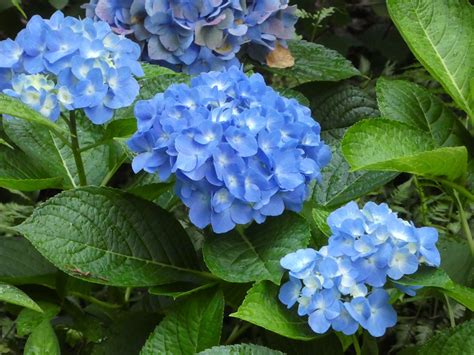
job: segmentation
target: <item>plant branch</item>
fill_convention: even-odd
[[[453,190],[453,192],[458,208],[459,216],[464,233],[468,241],[469,247],[470,245],[471,255],[474,256],[474,242],[473,238],[468,221],[467,220],[463,206],[458,194],[457,190]]]
[[[77,131],[77,125],[75,111],[70,111],[70,115],[68,123],[70,131],[71,139],[71,147],[76,165],[79,178],[80,186],[87,186],[87,180],[84,167],[83,161],[81,156],[79,143]]]

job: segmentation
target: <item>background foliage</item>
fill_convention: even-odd
[[[322,125],[322,138],[333,148],[333,157],[302,216],[292,213],[223,237],[193,228],[187,221],[186,212],[172,192],[171,186],[149,175],[132,176],[124,140],[135,130],[132,109],[122,109],[111,123],[102,128],[82,119],[79,129],[85,167],[91,187],[74,189],[79,183],[72,152],[54,133],[64,134],[65,127],[52,124],[33,111],[1,96],[0,111],[23,119],[2,122],[0,134],[0,300],[5,301],[0,308],[0,353],[55,354],[150,354],[161,353],[248,354],[331,354],[354,353],[358,349],[353,339],[359,339],[362,353],[468,354],[474,347],[473,249],[467,242],[473,228],[474,195],[473,128],[474,10],[468,1],[391,0],[387,1],[299,0],[300,18],[297,31],[302,37],[289,43],[297,64],[292,69],[269,69],[248,60],[246,69],[261,72],[275,88],[311,107],[314,116]],[[401,216],[419,225],[435,226],[440,232],[441,269],[434,273],[422,273],[404,279],[402,283],[427,286],[413,298],[392,294],[399,321],[384,337],[376,339],[362,333],[353,338],[333,334],[317,337],[295,313],[286,310],[276,298],[283,272],[278,263],[282,256],[301,247],[325,245],[327,230],[325,219],[329,212],[350,200],[386,202]],[[14,37],[33,14],[48,16],[57,8],[72,16],[83,16],[80,0],[22,1],[0,2],[0,38]],[[187,76],[147,65],[140,98],[149,98],[174,82],[188,81]]]

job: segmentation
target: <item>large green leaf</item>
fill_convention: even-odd
[[[238,345],[221,346],[217,346],[207,350],[200,352],[199,355],[281,355],[285,354],[279,351],[270,349],[259,345],[249,344],[236,344]]]
[[[468,0],[435,1],[431,0],[388,0],[388,9],[392,19],[405,40],[417,58],[433,76],[439,81],[459,106],[467,112],[470,116],[474,117],[473,99],[470,95],[470,81],[474,76],[474,53],[472,49],[474,45],[474,9]]]
[[[453,180],[463,175],[467,168],[467,151],[465,147],[451,147],[435,148],[436,144],[428,133],[401,122],[384,119],[372,119],[362,121],[354,125],[346,132],[342,144],[343,153],[353,170],[372,170],[405,172],[425,176],[444,176]]]
[[[169,314],[164,319],[150,336],[142,350],[140,355],[167,354],[173,355],[188,354],[194,354],[208,348],[219,344],[223,320],[224,304],[224,299],[222,291],[213,289],[200,292],[185,300],[181,303]]]
[[[241,233],[233,232],[227,235],[208,236],[205,241],[203,249],[204,258],[207,266],[213,274],[226,281],[243,283],[253,281],[270,280],[276,284],[280,283],[283,272],[279,262],[282,257],[291,252],[307,246],[311,236],[309,226],[303,218],[293,213],[288,213],[283,216],[276,218],[272,218],[262,225],[254,225]]]
[[[451,297],[471,310],[474,311],[474,289],[459,285],[453,282],[446,273],[441,269],[425,268],[412,275],[408,275],[396,282],[405,285],[410,285],[428,287],[439,289],[444,293]]]
[[[400,353],[400,355],[410,354],[423,355],[449,355],[447,354],[467,355],[472,354],[472,350],[474,349],[474,321],[470,320],[454,328],[446,329],[437,333],[423,345],[416,347],[408,348]]]
[[[50,320],[45,320],[36,327],[27,340],[24,350],[24,355],[60,355],[61,353],[58,339],[49,321]]]
[[[313,116],[321,124],[322,130],[321,137],[332,149],[332,158],[328,166],[322,170],[322,182],[317,184],[314,190],[314,200],[319,204],[325,206],[336,206],[361,196],[380,187],[395,177],[398,173],[371,171],[361,171],[351,172],[350,167],[342,155],[340,143],[347,128],[364,118],[378,117],[377,103],[373,97],[358,87],[346,84],[324,84],[317,87],[318,94],[313,98],[312,104]]]
[[[64,192],[52,198],[36,209],[32,215],[21,225],[16,228],[27,237],[37,249],[56,266],[70,275],[94,282],[119,286],[150,286],[179,281],[187,281],[202,277],[205,273],[198,271],[199,265],[192,243],[178,222],[169,213],[152,203],[121,191],[107,188],[88,187]]]
[[[289,86],[293,87],[304,83],[316,81],[337,81],[349,78],[360,74],[358,70],[350,62],[337,52],[321,45],[301,40],[291,40],[289,43],[289,48],[295,60],[295,65],[290,68],[282,69],[266,68],[279,75],[290,79]]]
[[[25,293],[21,290],[11,285],[6,284],[0,282],[0,302],[5,302],[17,305],[37,311],[42,312],[41,308]]]
[[[63,143],[45,128],[37,124],[16,119],[4,122],[4,128],[7,135],[30,159],[35,161],[50,177],[62,177],[63,188],[70,188],[75,187],[80,183],[72,151],[68,146]],[[82,153],[88,184],[93,185],[101,185],[108,181],[115,170],[122,164],[125,157],[121,146],[117,143],[112,142],[88,150]],[[78,121],[78,133],[81,148],[89,146],[104,140],[105,130],[103,126],[93,125],[86,117],[80,117]],[[62,125],[62,121],[57,124]]]
[[[0,281],[6,282],[12,284],[23,284],[32,283],[46,285],[54,285],[55,276],[57,271],[45,258],[41,256],[25,238],[10,238],[2,237],[0,240]]]
[[[341,141],[343,136],[347,129],[342,128],[323,131],[321,135],[322,139],[331,147],[332,153],[332,158],[328,166],[323,169],[322,174],[322,181],[316,185],[313,195],[316,202],[321,205],[328,207],[334,207],[340,205],[364,195],[384,185],[395,178],[399,174],[396,172],[372,171],[351,171],[349,165],[342,154],[341,147]]]
[[[278,295],[279,287],[267,281],[263,281],[255,284],[248,292],[244,301],[237,311],[231,315],[286,337],[299,340],[310,340],[316,338],[316,334],[314,334],[308,326],[307,319],[298,316],[296,310],[289,310],[277,299]]]
[[[47,118],[43,116],[35,110],[26,105],[18,99],[0,93],[0,114],[8,115],[14,117],[33,123],[46,127],[50,130],[54,131],[59,134],[67,135],[67,131],[60,127],[56,124]]]
[[[51,177],[47,174],[32,161],[23,152],[5,147],[0,147],[0,187],[10,189],[25,191],[32,191],[58,187],[60,187],[62,183],[62,177]]]
[[[424,88],[416,84],[400,80],[395,80],[379,79],[377,83],[377,97],[380,110],[383,117],[403,122],[425,131],[429,133],[438,146],[447,146],[472,145],[474,140],[473,138],[452,111],[437,97]]]

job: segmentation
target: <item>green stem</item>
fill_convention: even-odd
[[[453,328],[456,326],[455,321],[454,314],[450,304],[449,298],[444,293],[444,297],[446,301],[447,308],[450,321],[451,328]]]
[[[126,288],[124,299],[125,303],[129,303],[131,293],[132,289],[133,288],[130,287]]]
[[[428,217],[427,219],[428,214],[428,210],[426,202],[426,196],[423,189],[416,176],[413,176],[415,186],[418,192],[420,198],[422,218],[424,225],[428,225]]]
[[[438,181],[444,185],[451,187],[451,188],[471,201],[474,202],[474,194],[472,193],[464,187],[451,181],[444,179],[439,178]]]
[[[80,186],[87,186],[87,180],[84,167],[83,161],[81,156],[79,143],[77,129],[77,125],[75,111],[70,111],[70,117],[68,122],[70,131],[71,139],[71,147],[76,165],[79,178]]]
[[[470,227],[466,217],[462,203],[456,190],[452,190],[455,197],[458,208],[459,215],[462,227],[467,240],[470,247],[472,257],[473,255],[474,257],[474,242]]]
[[[354,349],[356,353],[356,355],[360,355],[362,354],[360,345],[358,340],[357,335],[353,334],[352,336]]]
[[[232,331],[230,335],[226,341],[225,341],[224,345],[230,345],[234,343],[247,329],[251,327],[251,324],[250,323],[246,323],[243,325],[237,324]]]
[[[75,296],[93,304],[97,305],[104,308],[111,309],[118,309],[123,307],[123,305],[118,304],[114,304],[103,301],[100,300],[94,297],[86,295],[80,293],[72,292],[71,295]]]

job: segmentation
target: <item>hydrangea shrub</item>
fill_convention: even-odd
[[[103,124],[112,118],[115,109],[131,106],[139,92],[139,86],[134,76],[142,76],[143,72],[139,62],[140,48],[136,43],[114,33],[106,22],[95,22],[90,19],[81,20],[71,17],[65,17],[59,10],[48,20],[36,15],[29,21],[25,29],[20,32],[15,40],[8,39],[0,42],[0,89],[6,94],[16,98],[55,122],[63,111],[83,110],[88,118],[95,124]]]
[[[330,327],[347,335],[352,335],[357,331],[360,325],[375,337],[383,336],[387,328],[396,325],[396,313],[389,301],[390,297],[384,287],[388,281],[397,281],[405,275],[414,274],[422,263],[432,267],[440,267],[440,254],[437,248],[438,232],[434,227],[418,227],[400,218],[385,204],[366,203],[361,210],[355,202],[351,202],[331,213],[327,219],[331,232],[327,245],[318,250],[312,249],[300,249],[283,257],[280,262],[282,267],[289,270],[289,281],[282,285],[279,295],[279,300],[291,309],[298,302],[298,316],[308,316],[308,324],[315,333],[325,333]],[[410,295],[415,295],[417,287],[400,287],[403,291]]]
[[[227,68],[238,64],[237,54],[245,47],[245,52],[257,61],[264,62],[267,55],[278,46],[286,47],[286,40],[293,39],[295,32],[294,26],[297,20],[295,13],[297,7],[288,5],[288,0],[213,0],[193,1],[187,0],[93,0],[85,6],[87,16],[110,24],[117,33],[131,35],[143,48],[143,60],[155,62],[192,74]]]
[[[173,85],[150,100],[138,102],[135,107],[138,130],[129,142],[129,147],[138,154],[131,163],[135,172],[144,171],[158,174],[162,181],[166,181],[173,173],[176,177],[176,193],[189,209],[190,220],[201,229],[210,224],[215,233],[227,232],[239,224],[247,224],[254,220],[258,223],[263,223],[267,217],[281,215],[285,209],[300,211],[309,194],[309,186],[313,180],[321,180],[321,171],[329,162],[331,155],[330,149],[320,138],[320,125],[311,118],[310,110],[293,99],[284,98],[265,83],[261,75],[257,74],[248,77],[235,66],[226,71],[205,73],[193,78],[190,85],[182,84]]]

